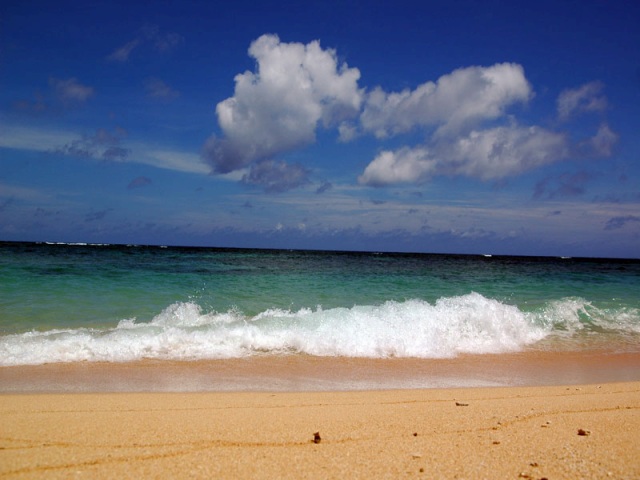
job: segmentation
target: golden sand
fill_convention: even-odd
[[[640,478],[640,381],[567,386],[284,393],[144,393],[0,394],[0,478],[341,478],[426,478],[509,479]]]

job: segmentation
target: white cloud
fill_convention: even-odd
[[[532,93],[521,66],[509,62],[486,67],[475,67],[461,68],[441,77],[435,82],[425,82],[412,91],[408,89],[398,93],[387,93],[379,88],[374,89],[367,97],[364,110],[360,119],[362,130],[373,133],[379,138],[406,132],[416,127],[429,127],[438,126],[438,134],[457,133],[463,128],[482,120],[492,119],[502,116],[508,106],[518,102],[526,102]]]
[[[608,105],[606,96],[599,94],[604,86],[601,82],[595,81],[583,85],[575,89],[569,89],[562,91],[557,100],[557,105],[558,115],[561,120],[566,120],[576,114],[584,112],[601,112],[605,111]]]
[[[573,146],[565,133],[552,131],[536,126],[519,126],[513,118],[507,116],[506,108],[517,102],[525,102],[533,95],[522,68],[516,64],[503,63],[488,67],[473,67],[460,69],[442,77],[435,82],[427,82],[412,91],[408,90],[398,93],[385,93],[378,87],[367,96],[360,122],[361,130],[382,138],[410,131],[415,128],[434,129],[422,145],[404,146],[393,151],[385,150],[377,155],[358,179],[361,185],[379,186],[403,183],[421,183],[440,175],[460,175],[487,181],[511,176],[568,158],[572,155],[583,156],[610,156],[619,136],[603,123],[595,136]],[[564,90],[558,98],[558,115],[563,120],[582,112],[603,112],[607,107],[607,100],[600,92],[604,86],[599,82],[590,82],[576,89]],[[353,132],[344,127],[345,139],[355,136]],[[484,126],[489,121],[502,125],[491,128]]]
[[[460,174],[485,180],[499,179],[512,175],[516,175],[528,170],[566,158],[568,154],[568,147],[564,135],[546,130],[541,127],[499,127],[482,131],[473,131],[466,137],[457,139],[448,157],[442,165],[444,173]]]
[[[372,186],[381,186],[399,183],[411,183],[424,181],[428,177],[433,174],[437,167],[437,162],[426,148],[420,147],[413,148],[405,147],[395,151],[382,151],[366,168],[364,172],[358,179],[360,184]]]
[[[322,121],[323,127],[331,127],[358,114],[363,94],[358,88],[359,71],[344,64],[339,66],[335,51],[322,48],[317,40],[306,45],[299,43],[282,43],[276,35],[263,35],[251,44],[248,54],[257,61],[257,72],[246,72],[235,76],[235,95],[219,103],[216,109],[219,124],[224,134],[223,138],[211,137],[205,145],[204,154],[216,173],[225,173],[245,167],[256,161],[270,159],[279,154],[314,142],[316,129]]]
[[[347,142],[365,134],[373,134],[379,140],[420,129],[425,136],[423,143],[382,150],[368,165],[358,179],[360,185],[380,186],[402,183],[422,183],[436,176],[465,176],[485,181],[501,179],[569,158],[581,149],[603,156],[610,155],[618,136],[604,123],[596,135],[578,145],[571,145],[566,134],[535,126],[521,126],[508,110],[515,105],[527,103],[533,96],[532,88],[525,76],[523,67],[515,63],[498,63],[491,66],[474,66],[457,69],[439,78],[399,92],[385,92],[380,86],[368,92],[358,87],[360,70],[339,64],[334,50],[322,49],[318,40],[310,43],[284,43],[275,35],[263,35],[251,44],[248,54],[256,60],[256,70],[236,75],[234,95],[217,104],[216,111],[222,136],[210,136],[203,148],[203,157],[217,175],[245,170],[241,178],[245,184],[259,185],[270,191],[285,191],[308,184],[311,172],[301,165],[289,165],[277,156],[315,142],[317,128],[336,128],[341,142]],[[563,91],[558,98],[558,114],[563,120],[581,111],[603,111],[607,106],[606,98],[600,93],[603,86],[600,82],[591,82],[576,89]]]
[[[525,171],[566,158],[568,151],[565,136],[537,127],[527,127],[509,126],[471,132],[454,140],[434,143],[432,150],[422,146],[412,148],[404,147],[394,152],[386,151],[379,154],[366,168],[364,172],[359,178],[359,183],[364,185],[379,186],[401,183],[421,183],[437,175],[462,175],[483,180],[493,180],[519,174]]]

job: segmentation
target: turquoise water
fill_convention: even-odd
[[[606,348],[640,351],[640,260],[624,260],[299,251],[15,243],[1,243],[0,248],[0,366],[75,361],[125,361],[147,358],[190,360],[272,354],[304,354],[326,356],[443,358],[465,353],[501,353],[533,348],[562,349]]]

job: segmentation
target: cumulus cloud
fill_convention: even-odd
[[[270,160],[280,154],[314,142],[318,126],[332,127],[358,114],[362,99],[362,92],[358,87],[359,71],[344,64],[339,65],[335,51],[321,48],[320,43],[315,41],[305,45],[301,43],[284,43],[275,35],[263,35],[251,44],[248,54],[256,60],[257,72],[247,72],[235,76],[235,95],[219,103],[216,108],[219,125],[223,133],[223,137],[212,136],[204,146],[204,156],[216,173],[225,173],[244,168],[256,162]],[[260,172],[266,163],[256,169]]]
[[[381,138],[409,131],[415,127],[438,127],[438,134],[457,133],[465,126],[472,125],[481,120],[493,119],[503,115],[507,107],[515,103],[528,101],[532,93],[521,66],[513,63],[504,63],[486,67],[475,67],[461,68],[441,77],[435,82],[425,82],[412,91],[408,89],[398,93],[386,93],[380,88],[375,89],[367,95],[366,102],[360,120],[361,126],[364,131],[373,133],[376,137]],[[350,133],[344,126],[345,133]]]
[[[527,127],[509,126],[483,130],[473,130],[467,135],[445,142],[433,142],[432,146],[405,147],[394,151],[383,151],[369,164],[358,180],[361,185],[381,186],[399,183],[421,183],[437,175],[462,175],[487,180],[495,180],[521,173],[566,157],[568,152],[565,136],[537,127]]]
[[[378,88],[367,95],[360,122],[360,129],[381,138],[401,134],[419,128],[430,134],[424,144],[381,151],[366,168],[358,180],[361,185],[380,186],[402,183],[421,183],[439,175],[461,175],[486,181],[497,180],[524,172],[568,157],[570,149],[566,136],[537,126],[520,126],[512,119],[505,125],[488,128],[482,128],[486,122],[505,122],[508,107],[518,103],[525,103],[534,95],[520,64],[502,63],[487,67],[477,66],[459,69],[441,77],[435,82],[426,82],[415,89],[396,93],[387,93]]]
[[[436,171],[438,162],[427,148],[419,147],[411,148],[405,147],[395,151],[382,151],[376,157],[366,168],[363,174],[358,178],[358,182],[363,185],[376,186],[382,186],[399,183],[420,183],[424,181]]]
[[[565,158],[568,154],[565,136],[561,134],[552,132],[539,127],[499,127],[482,131],[473,131],[466,137],[460,138],[454,143],[448,161],[443,166],[445,172],[448,170],[455,174],[461,174],[485,180],[501,179],[507,176],[516,175],[540,166]]]
[[[378,87],[367,95],[358,127],[361,133],[370,133],[381,139],[419,129],[424,131],[426,138],[424,143],[380,152],[366,168],[358,180],[361,185],[380,186],[402,183],[421,183],[439,175],[462,175],[486,181],[501,179],[572,157],[579,158],[610,157],[619,136],[603,122],[594,136],[579,142],[570,142],[567,134],[536,126],[519,126],[506,110],[514,104],[527,102],[532,96],[532,91],[520,64],[504,63],[486,67],[461,68],[441,77],[435,82],[426,82],[415,89],[396,93],[387,93]],[[607,107],[606,97],[601,93],[604,86],[599,82],[590,82],[576,89],[564,90],[557,101],[559,119],[566,120],[582,112],[603,112]],[[561,182],[553,195],[566,195],[581,187]],[[341,127],[344,140],[355,137],[353,123]],[[487,123],[501,125],[493,128],[485,128]]]
[[[380,86],[368,91],[358,86],[360,70],[339,62],[335,51],[322,48],[317,40],[306,44],[281,42],[277,35],[263,35],[251,44],[248,53],[256,62],[256,70],[236,75],[234,95],[217,104],[216,111],[221,134],[211,136],[203,146],[202,157],[216,175],[241,171],[243,184],[261,186],[271,192],[280,192],[309,183],[310,170],[298,164],[292,165],[278,158],[291,151],[313,143],[320,128],[336,128],[340,142],[348,142],[364,135],[372,135],[381,141],[419,130],[424,136],[424,141],[405,145],[382,149],[366,167],[358,179],[360,185],[381,186],[403,183],[419,184],[441,175],[453,176],[460,175],[487,181],[499,180],[571,157],[609,156],[619,137],[603,122],[595,135],[580,142],[570,141],[568,134],[533,125],[521,125],[509,110],[514,106],[526,104],[534,95],[521,64],[509,63],[459,68],[439,78],[399,92],[386,92]],[[601,82],[591,82],[574,89],[564,90],[557,99],[558,116],[564,121],[581,112],[602,112],[608,107]],[[325,192],[329,184],[317,188],[318,193]]]
[[[600,93],[604,86],[600,81],[595,81],[583,85],[577,88],[564,90],[559,96],[557,100],[557,105],[558,115],[561,120],[566,120],[577,114],[585,112],[602,112],[606,110],[608,105],[606,97]]]

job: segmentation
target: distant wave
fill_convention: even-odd
[[[640,333],[640,313],[636,310],[603,311],[596,309],[583,299],[569,298],[550,303],[535,312],[525,312],[513,306],[472,293],[467,295],[443,298],[432,304],[422,300],[390,301],[380,305],[367,305],[324,310],[320,307],[295,311],[270,309],[250,318],[235,309],[221,313],[203,311],[197,303],[185,302],[172,304],[146,324],[126,318],[113,328],[101,329],[86,328],[27,332],[0,337],[0,365],[28,365],[59,362],[97,361],[118,362],[151,359],[190,360],[236,358],[260,354],[305,354],[317,356],[335,356],[381,358],[392,357],[447,358],[466,353],[478,354],[512,352],[517,351],[551,336],[570,338],[579,333],[596,333],[607,331],[636,335]]]

